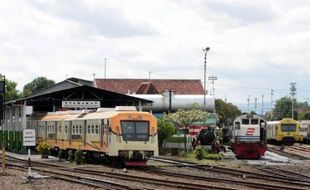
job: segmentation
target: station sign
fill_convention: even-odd
[[[23,146],[34,146],[36,145],[35,138],[36,140],[35,135],[35,129],[24,129],[23,132]]]
[[[100,101],[62,101],[62,108],[100,108]]]

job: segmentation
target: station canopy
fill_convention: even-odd
[[[63,105],[63,101],[80,102],[87,101],[100,103],[100,107],[109,107],[111,108],[117,106],[139,106],[148,105],[152,103],[152,101],[134,97],[119,93],[97,88],[92,86],[92,81],[85,80],[76,78],[70,78],[63,81],[36,92],[26,97],[11,101],[6,104],[9,105],[18,105],[25,104],[28,106],[33,106],[33,111],[42,112],[48,112],[55,111],[64,110]]]

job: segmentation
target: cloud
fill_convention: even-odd
[[[308,1],[245,1],[237,0],[232,2],[224,0],[216,1],[207,1],[197,0],[189,1],[171,0],[145,1],[133,0],[129,2],[117,0],[113,1],[96,0],[90,1],[61,1],[57,0],[17,1],[1,2],[0,15],[0,73],[4,73],[9,79],[19,82],[18,88],[22,89],[23,85],[38,76],[45,76],[58,82],[65,79],[66,74],[73,77],[79,77],[91,80],[93,72],[98,77],[103,77],[104,61],[107,57],[107,78],[148,78],[150,70],[152,78],[186,78],[203,79],[203,72],[204,56],[202,48],[211,47],[207,59],[207,76],[216,75],[220,79],[215,82],[216,96],[224,99],[226,93],[228,100],[236,103],[245,102],[248,95],[259,97],[262,93],[269,94],[272,87],[275,91],[275,97],[288,94],[288,86],[291,81],[297,81],[300,98],[309,97],[310,89],[306,79],[310,70],[309,62],[310,58],[309,46],[310,42],[310,10]]]
[[[249,24],[265,22],[269,22],[276,18],[276,16],[269,6],[264,3],[257,1],[231,1],[223,0],[215,1],[210,0],[206,1],[203,1],[203,5],[209,10],[215,13],[216,14],[221,14],[225,15],[230,18],[235,19],[242,24]]]
[[[91,1],[93,2],[83,1],[70,0],[66,1],[57,1],[50,3],[46,3],[34,2],[33,5],[40,11],[46,11],[54,16],[56,16],[64,19],[68,19],[81,25],[81,27],[85,27],[89,32],[94,32],[98,34],[103,35],[107,37],[112,37],[116,38],[121,37],[142,36],[147,35],[155,35],[156,31],[148,24],[144,22],[133,23],[128,20],[125,15],[121,10],[114,7],[105,7],[104,4],[99,1]]]

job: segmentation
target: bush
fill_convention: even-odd
[[[36,150],[42,155],[49,155],[50,153],[51,146],[47,143],[47,142],[43,141],[41,142],[37,145]]]
[[[223,155],[219,154],[215,154],[209,153],[202,148],[203,147],[199,147],[195,149],[196,158],[199,160],[205,159],[214,160],[221,160],[223,157]]]
[[[198,147],[198,149],[197,147],[195,151],[196,157],[199,161],[200,160],[204,159],[205,157],[206,152],[205,151],[202,147]]]
[[[81,150],[77,150],[75,153],[75,162],[78,166],[79,165],[85,162],[84,156],[83,155],[83,151]]]
[[[159,149],[161,149],[163,145],[163,142],[170,137],[175,134],[176,129],[175,128],[173,124],[169,122],[165,121],[162,119],[158,119],[158,137]]]

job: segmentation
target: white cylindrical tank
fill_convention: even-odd
[[[169,110],[169,92],[166,92],[162,94],[126,94],[128,95],[139,98],[153,101],[153,105],[145,105],[142,107],[144,111],[160,112],[164,112]],[[197,107],[198,108],[203,109],[204,99],[204,95],[175,95],[172,91],[171,96],[171,111],[175,111],[179,109],[187,109],[191,108],[194,103]],[[214,111],[215,104],[215,100],[213,96],[206,96],[206,110],[212,112]]]

